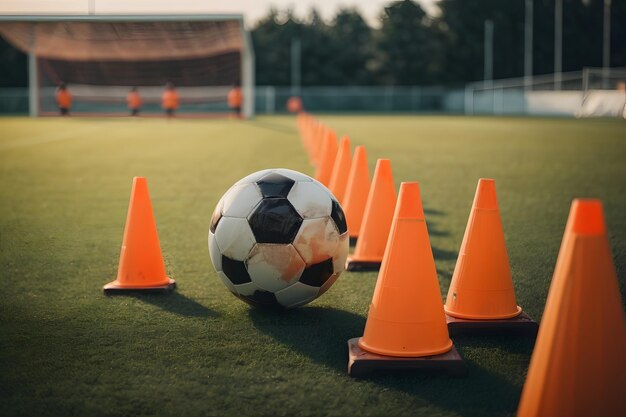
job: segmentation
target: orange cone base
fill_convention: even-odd
[[[379,271],[382,261],[364,261],[356,260],[352,258],[348,257],[345,267],[347,271],[360,272],[375,271]]]
[[[362,349],[358,346],[359,338],[353,338],[348,341],[348,351],[349,355],[348,368],[348,375],[357,378],[366,376],[374,372],[387,371],[414,370],[430,372],[443,372],[452,377],[463,377],[467,375],[467,368],[463,360],[453,345],[450,351],[437,355],[418,357],[398,357],[382,355],[369,352]]]
[[[522,312],[514,317],[506,319],[498,319],[480,320],[460,318],[452,316],[446,313],[446,319],[449,335],[452,336],[472,334],[517,334],[535,338],[538,331],[538,324],[529,317],[525,312]]]
[[[449,310],[445,304],[444,307],[445,313],[451,316],[463,319],[474,320],[494,320],[507,319],[515,317],[522,313],[522,308],[519,306],[517,306],[516,311],[510,314],[503,315],[499,316],[485,316],[483,317],[475,315],[463,314],[453,311]]]
[[[176,288],[176,280],[168,278],[169,282],[168,284],[160,286],[120,286],[117,281],[113,281],[107,284],[103,287],[104,293],[107,295],[128,293],[129,292],[155,292],[168,293]]]

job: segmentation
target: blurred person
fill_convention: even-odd
[[[61,82],[58,87],[56,91],[55,96],[56,102],[60,112],[61,116],[68,116],[71,108],[73,99],[71,94],[65,83]]]
[[[178,94],[173,83],[168,81],[166,84],[166,88],[162,96],[162,107],[169,118],[174,116],[175,112],[180,106],[180,99]]]
[[[131,112],[131,116],[138,116],[142,105],[142,100],[137,88],[138,87],[133,87],[130,91],[127,96],[127,102],[128,108]]]
[[[228,93],[227,98],[229,108],[231,108],[234,114],[237,118],[241,118],[241,109],[243,98],[241,88],[237,85],[233,85],[233,86]]]

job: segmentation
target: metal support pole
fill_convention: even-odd
[[[28,65],[29,99],[29,115],[32,117],[38,117],[39,97],[38,70],[37,63],[37,58],[33,50],[28,53]]]
[[[294,96],[300,96],[301,74],[301,43],[299,38],[292,38],[291,45],[291,94]]]
[[[555,0],[555,26],[554,51],[555,90],[561,90],[562,84],[562,43],[563,21],[563,0]]]
[[[603,36],[603,89],[609,89],[609,83],[608,76],[610,65],[610,48],[611,38],[610,40],[611,32],[611,0],[604,0],[604,13]]]
[[[254,95],[255,91],[255,58],[250,33],[245,30],[242,23],[241,27],[244,44],[242,54],[242,80],[243,102],[243,114],[244,118],[249,119],[253,118],[255,114],[255,99]]]
[[[526,92],[532,88],[533,62],[533,0],[525,0],[525,42],[524,77],[524,83]]]
[[[484,21],[484,81],[490,83],[493,79],[493,37],[494,25],[493,21],[489,19]]]

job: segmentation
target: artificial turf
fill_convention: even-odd
[[[534,342],[517,336],[458,337],[453,340],[470,368],[466,379],[408,373],[376,376],[363,381],[347,377],[347,339],[362,335],[376,273],[344,273],[329,292],[307,306],[281,314],[255,310],[232,296],[214,274],[207,251],[207,234],[211,212],[224,191],[239,178],[265,167],[286,167],[312,174],[291,117],[262,117],[250,122],[227,120],[40,119],[0,118],[0,410],[2,415],[72,416],[321,415],[393,416],[514,415]],[[391,158],[395,182],[419,180],[442,293],[447,292],[478,178],[495,177],[518,303],[533,317],[540,320],[572,197],[602,198],[623,299],[626,286],[626,123],[616,120],[594,120],[387,116],[319,116],[323,122],[367,148],[371,170],[377,158]],[[179,283],[175,293],[105,297],[101,286],[115,277],[132,176],[147,176],[167,270]]]

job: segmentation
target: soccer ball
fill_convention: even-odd
[[[253,306],[284,309],[304,305],[318,297],[328,290],[343,271],[349,247],[349,242],[345,217],[340,205],[329,190],[319,182],[301,173],[286,169],[267,169],[252,174],[235,183],[219,201],[211,219],[208,242],[210,256],[215,269],[221,280],[234,295]]]

